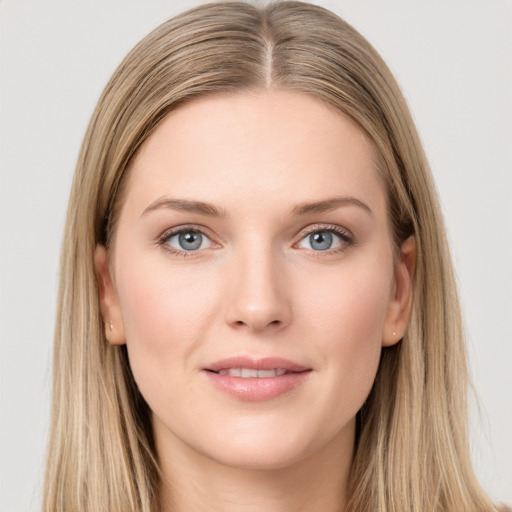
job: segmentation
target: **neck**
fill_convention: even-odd
[[[207,510],[211,512],[260,512],[264,510],[268,512],[302,512],[314,510],[325,512],[339,512],[344,510],[348,475],[352,458],[354,436],[349,439],[335,439],[326,445],[319,451],[306,458],[282,468],[274,469],[251,469],[226,466],[199,453],[187,446],[182,446],[177,450],[173,442],[172,451],[167,451],[163,445],[158,447],[162,476],[160,495],[160,512],[197,512]]]

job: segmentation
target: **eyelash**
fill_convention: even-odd
[[[163,249],[176,256],[185,258],[196,255],[200,250],[187,251],[178,249],[169,245],[168,243],[169,239],[176,235],[183,233],[187,233],[191,232],[200,234],[211,240],[211,238],[204,232],[204,228],[194,225],[184,225],[179,227],[167,230],[159,237],[158,244],[164,248]]]
[[[294,246],[312,234],[319,232],[323,232],[332,233],[338,236],[341,240],[342,246],[333,250],[328,249],[324,251],[310,251],[317,257],[324,255],[331,255],[344,252],[356,243],[353,237],[347,230],[335,225],[326,225],[318,224],[302,232],[299,241],[294,244]],[[207,238],[214,244],[218,246],[204,231],[204,228],[194,225],[186,225],[167,230],[158,238],[158,245],[162,246],[167,251],[176,256],[185,258],[196,255],[202,250],[200,249],[188,251],[176,249],[167,243],[170,238],[181,233],[185,233],[189,232],[198,233]]]
[[[340,238],[342,243],[341,247],[334,249],[328,249],[324,251],[310,251],[315,257],[319,257],[338,254],[345,252],[351,247],[355,245],[355,241],[353,235],[347,230],[336,225],[326,224],[318,224],[310,228],[308,228],[302,232],[299,241],[295,245],[303,240],[312,234],[322,232],[332,233],[336,235]]]

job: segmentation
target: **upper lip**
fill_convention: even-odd
[[[203,369],[216,372],[227,369],[236,368],[243,368],[259,370],[266,370],[283,369],[289,372],[302,372],[312,369],[307,367],[283,358],[273,357],[268,357],[256,359],[244,356],[238,356],[217,361],[208,365]]]

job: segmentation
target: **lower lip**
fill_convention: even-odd
[[[244,378],[227,375],[223,375],[210,371],[204,371],[213,384],[219,389],[240,400],[249,401],[262,401],[271,400],[277,397],[293,390],[305,381],[312,371],[308,371],[287,373],[281,376],[262,378]]]

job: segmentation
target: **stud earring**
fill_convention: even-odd
[[[112,331],[114,327],[114,326],[111,320],[108,322],[109,328],[111,331]]]
[[[396,332],[392,332],[392,334],[395,338],[397,334]]]

